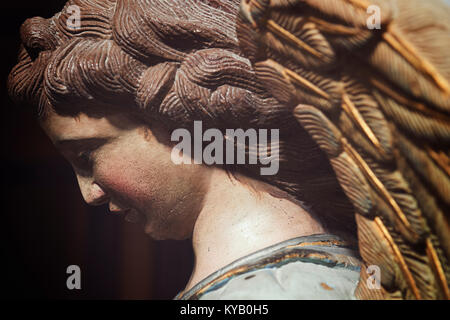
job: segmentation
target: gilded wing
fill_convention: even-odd
[[[259,78],[270,92],[281,102],[292,107],[294,117],[299,121],[329,158],[339,182],[355,208],[360,252],[364,262],[356,295],[362,299],[450,299],[449,284],[450,234],[449,230],[450,202],[450,60],[447,50],[450,46],[450,8],[440,1],[404,0],[242,0],[238,25],[238,36],[242,50],[252,63]],[[381,269],[381,289],[371,289],[368,272],[373,264]]]

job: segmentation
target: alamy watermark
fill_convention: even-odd
[[[270,146],[268,143],[269,138],[268,134],[269,129],[248,129],[245,131],[242,129],[226,129],[224,134],[219,129],[211,128],[203,132],[202,121],[194,121],[194,139],[192,142],[191,132],[184,128],[180,128],[173,131],[171,137],[171,141],[175,142],[179,142],[173,149],[171,155],[172,162],[176,164],[191,164],[193,159],[195,164],[200,164],[204,163],[209,165],[216,164],[246,164],[248,154],[248,164],[259,164],[266,167],[260,167],[260,175],[274,175],[278,173],[279,167],[279,129],[270,129]],[[204,142],[210,143],[204,148]],[[194,148],[192,153],[192,143]],[[226,152],[224,155],[224,147]]]
[[[381,9],[379,6],[375,5],[371,5],[367,7],[367,14],[370,15],[366,21],[368,30],[372,30],[377,29],[381,29]]]
[[[375,265],[371,265],[367,267],[366,272],[368,275],[368,277],[366,281],[367,288],[373,290],[377,290],[381,289],[381,270],[379,266]]]
[[[369,5],[366,11],[369,16],[366,21],[367,28],[370,30],[381,29],[381,8],[377,5]],[[81,29],[81,8],[77,5],[71,5],[67,7],[67,12],[70,16],[68,18],[66,22],[68,29],[76,31]]]
[[[70,5],[67,9],[68,14],[70,14],[66,22],[67,28],[71,30],[76,31],[80,29],[81,27],[81,10],[79,6],[75,5]]]
[[[80,290],[81,288],[81,270],[79,266],[75,265],[71,265],[67,267],[66,272],[69,275],[66,281],[66,285],[69,290],[73,290],[75,289]]]

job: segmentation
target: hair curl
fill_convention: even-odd
[[[265,91],[256,78],[248,60],[241,56],[235,27],[239,6],[238,0],[69,0],[61,12],[49,19],[37,17],[26,20],[21,28],[22,43],[19,55],[19,61],[10,74],[8,84],[10,96],[17,101],[38,106],[38,113],[42,118],[50,108],[59,114],[72,115],[101,108],[128,108],[156,121],[162,121],[170,127],[188,126],[195,120],[202,120],[204,126],[219,128],[280,128],[280,172],[274,176],[259,176],[253,166],[242,166],[245,174],[277,186],[305,204],[319,217],[330,232],[349,237],[356,237],[353,209],[338,183],[326,157],[292,115],[293,106],[288,103],[281,104]],[[77,30],[66,25],[70,15],[68,7],[77,5],[81,11],[81,27]]]

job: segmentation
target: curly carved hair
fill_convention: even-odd
[[[245,174],[270,183],[289,193],[315,213],[330,232],[349,238],[356,237],[353,209],[338,183],[326,157],[292,116],[293,107],[280,104],[257,81],[249,61],[242,56],[236,33],[236,19],[239,9],[239,0],[69,0],[61,12],[49,19],[37,17],[26,20],[21,28],[22,43],[18,63],[11,72],[8,81],[9,93],[16,101],[38,106],[38,113],[42,118],[50,108],[60,114],[75,115],[81,112],[88,113],[96,109],[125,108],[153,121],[161,121],[170,128],[187,126],[195,120],[202,120],[204,126],[219,128],[280,128],[280,170],[276,176],[259,176],[253,165],[241,167]],[[75,30],[67,24],[73,4],[80,8],[81,26]]]

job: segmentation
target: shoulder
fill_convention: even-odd
[[[354,292],[358,283],[360,267],[356,251],[348,247],[336,237],[328,235],[317,235],[292,239],[249,255],[214,273],[187,292],[181,293],[177,296],[177,299],[251,300],[255,299],[268,300],[282,299],[286,300],[303,299],[354,299]]]

